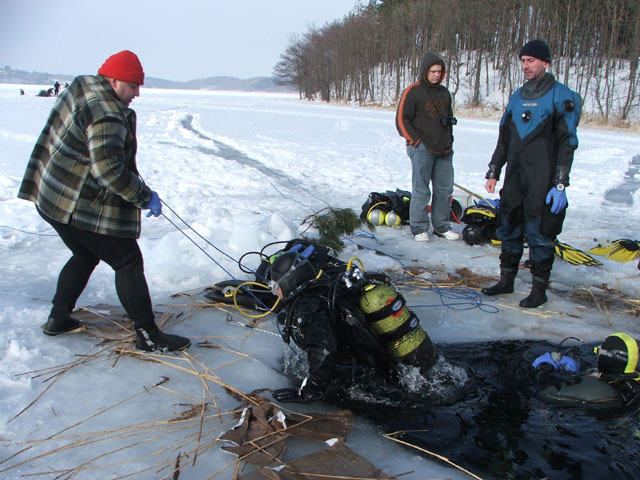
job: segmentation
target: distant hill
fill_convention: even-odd
[[[52,85],[57,81],[62,83],[73,80],[74,76],[61,74],[54,74],[38,72],[30,72],[19,70],[14,70],[8,67],[0,68],[0,83],[15,84],[42,85]]]
[[[292,92],[291,87],[276,86],[274,79],[270,77],[257,77],[246,79],[224,76],[218,76],[181,82],[149,77],[145,78],[145,88],[187,89],[196,90],[208,90],[260,92]],[[74,75],[44,73],[40,72],[29,72],[5,67],[0,69],[0,83],[36,85],[52,85],[57,81],[63,84],[74,79]]]
[[[235,77],[221,76],[217,76],[183,82],[172,81],[150,77],[145,78],[145,87],[154,88],[167,88],[203,90],[241,91],[282,92],[291,92],[293,88],[276,85],[273,77],[257,77],[246,79],[242,79]]]

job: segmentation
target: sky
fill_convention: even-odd
[[[244,78],[272,75],[274,65],[294,37],[306,33],[310,27],[321,27],[346,16],[358,2],[354,0],[247,0],[240,2],[221,0],[111,0],[107,2],[95,2],[83,0],[48,1],[44,0],[1,0],[0,5],[0,66],[21,70],[74,75],[95,73],[105,59],[113,53],[127,49],[138,54],[147,76],[177,81],[182,81],[215,76],[230,76]]]
[[[0,477],[9,480],[74,471],[79,480],[112,478],[157,479],[170,471],[180,453],[183,466],[180,479],[232,478],[234,457],[221,451],[215,438],[235,423],[229,413],[239,402],[220,386],[220,381],[242,392],[297,385],[298,380],[283,373],[284,348],[273,314],[261,319],[253,330],[244,326],[252,320],[233,308],[220,309],[205,303],[204,288],[228,279],[253,280],[253,276],[239,271],[237,260],[246,253],[258,251],[268,243],[296,238],[306,229],[305,217],[326,207],[351,208],[358,213],[370,192],[410,188],[411,169],[404,143],[395,130],[394,111],[301,101],[295,95],[144,89],[131,105],[138,113],[138,167],[142,177],[165,203],[163,217],[144,218],[140,245],[157,321],[169,314],[165,331],[189,337],[193,345],[185,352],[151,359],[128,354],[116,355],[114,343],[103,344],[89,333],[48,337],[39,330],[49,311],[58,274],[69,252],[29,202],[15,198],[26,162],[55,99],[36,97],[40,86],[0,84],[0,284]],[[511,339],[546,340],[556,345],[569,336],[594,343],[619,330],[640,339],[640,327],[628,304],[603,302],[620,294],[637,301],[640,296],[637,261],[622,263],[600,256],[601,267],[574,266],[557,258],[553,268],[548,303],[535,310],[522,310],[517,304],[531,289],[531,276],[525,268],[519,272],[514,293],[490,299],[471,288],[452,289],[449,277],[464,270],[490,284],[498,277],[499,249],[490,245],[469,246],[463,242],[434,238],[428,243],[415,242],[407,228],[378,227],[373,233],[365,228],[346,238],[342,259],[359,258],[367,271],[386,270],[397,278],[410,269],[419,276],[398,286],[434,343],[481,342]],[[640,151],[640,134],[579,128],[580,142],[567,191],[570,206],[560,240],[583,250],[619,238],[636,238],[640,220],[638,176],[630,167]],[[376,425],[358,416],[347,445],[386,472],[410,480],[430,478],[471,478],[385,439]],[[454,159],[457,184],[483,195],[484,175],[497,138],[498,120],[459,117],[455,130]],[[111,268],[99,264],[77,305],[96,308],[106,316],[117,303]],[[571,428],[544,429],[540,449],[552,445],[572,459],[575,455],[563,442]],[[201,426],[199,415],[169,423],[205,400],[210,406]],[[333,411],[334,404],[286,405],[288,409],[306,412]],[[547,464],[543,456],[527,459],[554,478],[563,478]],[[545,407],[535,412],[552,425],[563,412]],[[457,187],[453,195],[462,205],[473,204],[473,198]],[[607,463],[616,464],[616,452],[605,444]],[[307,446],[292,444],[286,455],[297,456]],[[620,191],[619,201],[604,199],[608,191]],[[242,262],[256,269],[257,257],[249,255]],[[583,460],[597,463],[597,451]],[[632,432],[623,431],[620,438],[631,438]]]

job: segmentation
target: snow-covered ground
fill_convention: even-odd
[[[260,329],[245,329],[245,316],[195,304],[203,288],[228,278],[250,279],[238,269],[237,261],[245,252],[258,251],[267,243],[297,237],[303,218],[328,206],[354,209],[357,213],[370,192],[410,188],[410,164],[401,138],[396,134],[393,111],[304,102],[291,95],[144,89],[131,106],[138,112],[138,164],[142,176],[168,206],[164,217],[144,219],[141,242],[152,299],[160,312],[183,313],[169,331],[192,337],[188,356],[162,355],[163,363],[145,362],[136,357],[95,354],[106,348],[88,334],[47,337],[39,330],[48,313],[59,270],[68,258],[68,251],[30,203],[15,198],[29,154],[55,99],[37,97],[38,86],[0,85],[0,324],[3,333],[0,345],[0,476],[7,479],[42,474],[45,479],[75,468],[79,479],[171,477],[170,469],[179,453],[190,452],[179,478],[232,478],[234,458],[220,451],[214,438],[235,422],[227,413],[239,403],[210,378],[244,392],[290,384],[281,373],[283,350],[271,316],[261,319]],[[498,248],[436,239],[426,244],[415,242],[407,229],[378,228],[345,239],[344,259],[358,256],[368,270],[420,267],[426,286],[405,294],[434,342],[512,339],[545,339],[557,342],[569,336],[595,342],[615,331],[625,331],[640,339],[638,320],[631,313],[639,294],[637,261],[622,263],[600,258],[602,267],[577,266],[556,260],[548,303],[532,312],[519,309],[518,302],[530,289],[529,273],[521,271],[514,294],[491,300],[471,288],[449,291],[450,280],[466,268],[465,278],[498,275]],[[560,240],[583,250],[619,238],[637,239],[640,176],[632,169],[632,159],[640,154],[640,135],[579,128],[580,147],[575,158],[568,195],[570,206]],[[470,478],[382,438],[376,427],[358,419],[347,444],[391,475],[412,471],[403,478]],[[484,174],[497,138],[497,121],[460,118],[455,132],[456,183],[484,196]],[[110,268],[100,264],[78,304],[118,304]],[[201,428],[199,415],[183,422],[166,422],[205,400],[212,405]],[[330,405],[300,406],[301,411],[331,411]],[[474,200],[458,188],[454,195],[464,206]],[[197,460],[192,454],[202,433]],[[201,348],[205,340],[219,348]],[[255,267],[255,255],[244,262]]]

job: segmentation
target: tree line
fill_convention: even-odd
[[[302,98],[389,105],[397,103],[404,88],[415,80],[419,60],[425,51],[435,51],[445,59],[448,71],[445,82],[458,106],[503,108],[510,94],[524,82],[516,54],[527,41],[538,38],[549,44],[552,52],[551,74],[575,90],[583,97],[585,112],[604,121],[626,121],[639,112],[640,0],[371,0],[359,4],[345,18],[319,28],[315,27],[291,40],[274,69],[274,76],[279,84],[294,86]]]

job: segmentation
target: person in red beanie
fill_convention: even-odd
[[[50,314],[44,328],[44,333],[51,336],[82,330],[82,323],[70,315],[97,264],[102,260],[114,269],[117,295],[132,323],[136,336],[136,348],[146,351],[178,351],[188,348],[192,342],[187,338],[163,333],[157,328],[143,265],[143,258],[137,242],[141,229],[141,210],[150,210],[146,217],[162,215],[162,203],[157,193],[149,188],[139,176],[136,163],[136,112],[128,107],[132,100],[140,94],[139,86],[144,83],[144,72],[138,57],[131,51],[125,50],[108,57],[96,74],[76,77],[57,99],[30,157],[19,192],[18,197],[35,203],[38,214],[54,228],[72,255],[60,272]]]
[[[107,78],[116,95],[127,107],[135,97],[139,96],[139,86],[144,84],[144,72],[141,64],[136,54],[128,50],[124,50],[109,57],[103,64],[98,71],[99,74]]]

